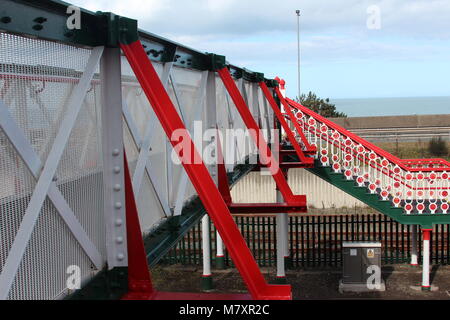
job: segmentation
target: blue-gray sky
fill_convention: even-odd
[[[297,92],[297,60],[296,9],[301,9],[302,92],[313,91],[322,97],[339,98],[370,97],[444,96],[450,96],[450,1],[446,0],[297,0],[269,1],[263,0],[72,0],[73,4],[92,10],[111,11],[118,14],[138,19],[140,28],[169,38],[200,50],[226,55],[230,62],[257,71],[264,72],[268,78],[278,76],[286,79],[289,96],[295,96]],[[372,5],[378,6],[381,20],[380,29],[369,29],[366,24],[369,17],[367,10]]]

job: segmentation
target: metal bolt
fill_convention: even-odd
[[[122,244],[124,242],[123,237],[120,237],[120,236],[116,238],[117,245],[118,244]]]
[[[2,17],[0,20],[0,22],[4,23],[6,24],[11,22],[12,21],[11,17],[5,16],[6,17]]]
[[[114,191],[118,192],[121,191],[122,188],[120,184],[116,184],[114,187]]]
[[[120,150],[118,149],[114,149],[112,153],[113,156],[119,156],[120,154]]]
[[[117,253],[117,259],[120,261],[124,260],[125,257],[123,253],[119,253],[118,255]]]
[[[123,220],[119,218],[118,220],[117,218],[115,223],[117,227],[119,227],[123,225]]]
[[[116,210],[117,209],[121,209],[122,207],[122,203],[120,202],[116,202],[115,205]]]
[[[113,168],[113,170],[115,174],[119,174],[121,171],[121,167],[117,166]]]
[[[47,21],[47,18],[43,17],[38,17],[33,20],[33,21],[37,23],[42,24]]]

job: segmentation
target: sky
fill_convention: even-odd
[[[450,96],[450,0],[286,0],[280,1],[252,0],[72,0],[73,4],[94,11],[108,11],[139,20],[139,28],[165,37],[202,51],[225,55],[233,64],[264,73],[269,79],[277,76],[286,79],[288,96],[297,96],[297,23],[296,8],[301,11],[300,23],[301,53],[301,79],[300,84],[302,93],[312,91],[324,98],[412,97],[423,96]]]

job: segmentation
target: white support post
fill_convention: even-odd
[[[277,255],[276,253],[277,259],[277,283],[286,283],[285,262],[285,247],[284,243],[285,235],[284,231],[285,227],[284,216],[287,216],[283,213],[276,214],[276,241]],[[280,191],[277,188],[276,193],[276,197],[277,203],[283,203],[284,201],[283,197]]]
[[[430,241],[431,229],[422,229],[423,233],[423,258],[422,256],[423,261],[422,280],[422,290],[425,291],[430,291],[431,289],[429,273],[430,273]]]
[[[418,266],[418,257],[417,238],[418,230],[417,225],[412,225],[411,238],[411,260],[410,262],[411,266]]]
[[[108,266],[110,270],[116,267],[128,267],[125,204],[124,175],[124,154],[122,106],[121,67],[120,49],[116,48],[105,48],[100,66],[102,109],[101,113],[102,129],[103,176],[104,184],[104,213],[106,237],[107,258]]]
[[[208,215],[205,215],[202,219],[202,239],[203,261],[203,270],[202,281],[201,286],[202,284],[202,290],[208,291],[213,289],[213,285],[211,269],[211,250],[210,227],[210,220]]]

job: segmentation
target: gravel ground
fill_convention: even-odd
[[[296,270],[288,270],[287,278],[293,289],[293,297],[300,300],[311,299],[378,299],[387,300],[392,299],[437,300],[450,299],[450,266],[434,266],[431,275],[432,284],[439,287],[438,291],[426,292],[414,290],[410,287],[420,285],[421,279],[421,269],[412,267],[408,265],[383,266],[383,278],[386,283],[386,292],[359,293],[361,294],[350,293],[340,294],[338,290],[338,284],[341,277],[341,270],[336,268],[328,269],[323,268]],[[201,292],[200,283],[201,269],[176,265],[174,266],[160,266],[152,270],[152,276],[156,288],[162,291],[185,292]],[[213,270],[213,276],[215,288],[213,292],[226,293],[245,293],[246,289],[237,270],[230,269],[228,270]],[[264,269],[263,273],[269,282],[274,282],[275,269]]]

